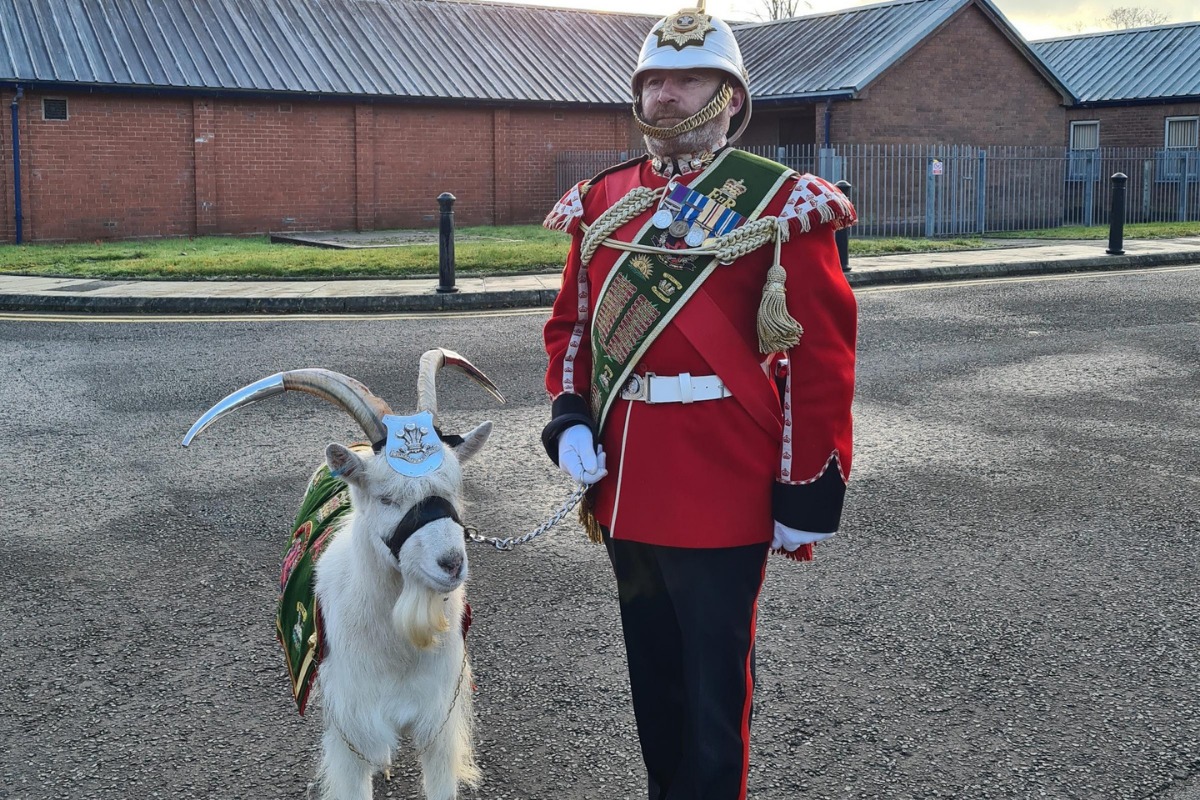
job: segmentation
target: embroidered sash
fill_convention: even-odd
[[[276,622],[277,638],[283,648],[293,694],[299,713],[303,715],[311,688],[323,653],[323,637],[320,614],[315,593],[315,562],[336,530],[334,523],[352,508],[346,482],[331,476],[328,466],[323,465],[314,473],[307,486],[282,564]],[[371,452],[370,445],[356,445],[351,448],[361,454]]]
[[[593,373],[590,402],[599,430],[603,428],[608,412],[633,369],[653,341],[719,264],[714,256],[671,256],[664,253],[622,253],[600,289],[591,330]],[[743,218],[741,224],[756,219],[793,171],[775,162],[732,148],[724,150],[707,169],[694,178],[688,188],[709,200],[705,211],[692,214],[690,221],[703,221],[703,217],[714,218],[713,210],[730,209]],[[686,248],[686,241],[655,225],[652,215],[634,238],[638,244],[671,249]]]

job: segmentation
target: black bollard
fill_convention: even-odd
[[[850,271],[848,243],[849,237],[849,231],[848,226],[835,231],[835,241],[839,254],[842,271],[846,272]],[[844,180],[840,180],[834,184],[848,200],[852,185],[848,182]]]
[[[1124,173],[1115,173],[1111,179],[1111,202],[1109,220],[1109,241],[1106,253],[1112,255],[1124,255],[1123,244],[1123,231],[1126,207],[1126,185],[1128,178]]]
[[[453,205],[456,199],[454,195],[448,192],[443,192],[437,199],[441,210],[439,240],[439,284],[436,292],[443,293],[451,293],[459,291],[455,286],[455,270]]]

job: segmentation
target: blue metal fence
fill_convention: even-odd
[[[1076,225],[1107,225],[1111,198],[1111,176],[1119,172],[1128,176],[1126,222],[1200,221],[1200,149],[1107,148],[1074,151],[1060,147],[858,144],[824,148],[814,145],[745,148],[802,172],[811,172],[834,182],[842,179],[852,184],[849,193],[860,215],[855,235],[947,237]],[[559,153],[556,164],[559,192],[630,155],[621,151]]]

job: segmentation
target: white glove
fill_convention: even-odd
[[[607,474],[605,453],[602,448],[596,448],[591,430],[587,425],[579,424],[566,429],[558,438],[559,455],[558,460],[559,467],[578,483],[589,485],[596,483]]]
[[[816,543],[832,537],[835,533],[816,533],[797,530],[786,526],[775,520],[774,525],[774,532],[771,549],[783,549],[789,552],[793,552],[802,545]]]

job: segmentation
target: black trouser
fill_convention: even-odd
[[[677,548],[614,540],[604,537],[617,580],[635,716],[648,778],[649,800],[741,800],[745,798],[749,748],[749,728],[754,669],[754,633],[757,599],[764,575],[767,544],[715,549]]]

